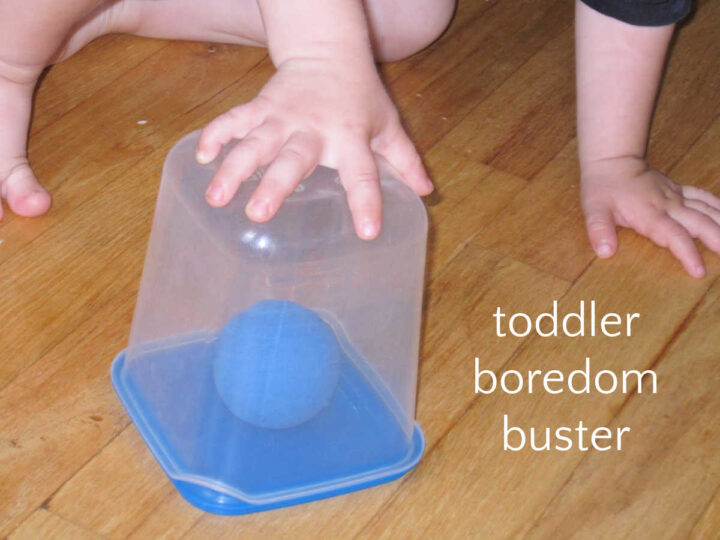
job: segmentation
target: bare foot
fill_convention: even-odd
[[[26,141],[30,115],[32,94],[39,71],[33,73],[29,70],[12,70],[0,64],[0,194],[14,213],[24,216],[36,216],[44,213],[49,209],[51,202],[50,196],[38,182],[29,165],[26,155]],[[21,71],[25,71],[25,81],[18,77]],[[3,211],[0,205],[0,219]]]

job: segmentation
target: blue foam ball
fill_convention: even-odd
[[[244,421],[260,427],[278,429],[287,428],[303,423],[318,414],[330,401],[338,383],[340,372],[341,351],[332,328],[312,311],[294,302],[281,300],[263,300],[236,315],[224,326],[217,341],[214,362],[214,377],[217,390],[222,400],[232,413]]]

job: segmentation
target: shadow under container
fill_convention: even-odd
[[[383,198],[383,228],[379,238],[369,242],[356,238],[343,187],[335,170],[320,167],[292,193],[272,220],[260,225],[247,219],[243,209],[259,180],[259,173],[244,183],[228,207],[212,209],[204,200],[204,190],[223,157],[208,165],[197,165],[193,155],[199,132],[191,133],[175,145],[166,161],[128,347],[112,365],[112,382],[127,412],[165,473],[188,501],[203,510],[221,514],[241,514],[275,508],[341,494],[396,479],[418,464],[424,448],[424,434],[414,419],[427,228],[427,216],[420,198],[381,167]]]

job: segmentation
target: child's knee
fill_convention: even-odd
[[[440,37],[450,23],[455,10],[456,0],[366,0],[366,6],[375,53],[379,61],[394,61],[410,56],[423,49]]]

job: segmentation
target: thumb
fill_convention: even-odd
[[[608,258],[615,254],[617,247],[617,236],[614,218],[609,208],[603,203],[587,204],[584,210],[586,227],[588,236],[593,249],[598,256],[602,258]]]

